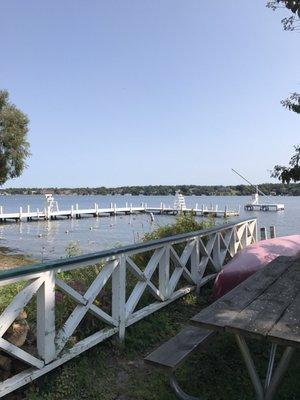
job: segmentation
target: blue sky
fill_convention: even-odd
[[[207,2],[198,0],[49,0],[2,0],[0,4],[0,34],[1,40],[0,87],[8,90],[14,103],[27,113],[31,121],[29,137],[32,155],[28,162],[28,168],[20,178],[8,181],[6,186],[108,186],[162,184],[239,184],[241,179],[231,173],[230,167],[234,167],[256,182],[270,181],[268,170],[276,163],[287,163],[292,153],[292,146],[299,142],[300,117],[282,108],[279,101],[293,91],[300,91],[299,66],[300,34],[284,32],[280,22],[285,12],[273,12],[265,7],[265,0],[238,1],[234,0]]]

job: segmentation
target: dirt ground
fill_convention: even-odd
[[[34,260],[27,256],[22,254],[12,254],[9,249],[8,249],[4,247],[0,247],[0,270],[12,268],[27,264],[34,263]]]

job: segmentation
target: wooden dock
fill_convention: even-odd
[[[275,204],[270,203],[260,204],[249,203],[244,206],[245,211],[283,211],[284,209],[284,204]]]
[[[215,218],[222,217],[220,218],[238,216],[240,214],[239,210],[230,210],[226,205],[224,209],[219,209],[217,205],[215,206],[211,205],[210,207],[203,205],[199,208],[197,203],[194,208],[188,208],[178,209],[170,206],[166,207],[165,205],[161,203],[160,207],[146,207],[145,212],[156,214],[172,215],[176,215],[181,212],[184,213],[188,213],[192,212],[195,216],[206,217],[217,217]]]
[[[197,204],[196,204],[195,208],[187,208],[180,210],[162,203],[157,207],[148,206],[147,204],[143,203],[139,206],[134,206],[131,204],[126,203],[124,207],[117,207],[116,204],[110,204],[111,207],[101,208],[96,202],[93,207],[89,209],[80,209],[78,204],[71,206],[71,209],[67,210],[54,210],[49,207],[42,210],[37,209],[32,211],[29,205],[25,211],[21,206],[18,212],[4,212],[4,208],[0,205],[0,223],[11,221],[17,221],[15,222],[26,221],[52,220],[61,219],[79,219],[85,217],[98,217],[149,213],[165,215],[176,215],[181,212],[186,213],[193,212],[194,216],[207,217],[231,217],[240,215],[238,210],[230,210],[226,207],[223,209],[218,209],[218,206],[211,207],[203,206],[199,208]]]

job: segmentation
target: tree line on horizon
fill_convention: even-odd
[[[204,195],[209,196],[215,195],[219,196],[246,195],[251,195],[254,191],[253,187],[246,185],[230,185],[228,186],[220,185],[148,185],[146,186],[125,186],[108,188],[103,186],[92,188],[93,187],[63,188],[52,187],[44,188],[12,188],[0,189],[0,194],[5,195],[16,195],[20,194],[31,195],[42,195],[46,193],[50,193],[58,195],[143,195],[147,196],[154,195],[174,195],[177,190],[184,195],[189,196],[193,195],[198,196]],[[287,186],[280,183],[265,183],[258,185],[259,190],[260,190],[268,195],[279,195],[300,196],[300,183],[291,184]]]

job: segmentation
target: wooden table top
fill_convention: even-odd
[[[276,343],[300,348],[300,258],[296,260],[289,257],[279,257],[273,261],[250,277],[211,305],[190,319],[194,323],[213,330],[224,330],[248,336],[259,338],[264,338]]]

